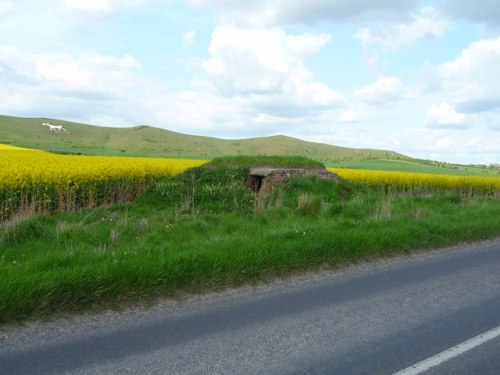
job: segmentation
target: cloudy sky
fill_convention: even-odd
[[[500,1],[491,0],[307,0],[0,0],[0,114],[30,117],[51,117],[106,126],[131,126],[146,124],[185,133],[226,138],[242,138],[280,134],[342,146],[387,149],[422,158],[461,163],[500,163]]]

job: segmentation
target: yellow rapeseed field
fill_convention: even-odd
[[[198,166],[207,162],[202,160],[120,157],[69,155],[58,155],[38,150],[29,149],[0,144],[0,222],[7,219],[17,212],[63,212],[85,207],[94,207],[99,205],[130,200],[145,189],[152,179],[159,176],[174,175],[182,172],[188,168]],[[383,191],[414,194],[427,193],[431,194],[438,191],[454,191],[464,196],[481,195],[500,196],[500,177],[461,176],[347,169],[341,168],[327,168],[337,173],[344,179],[363,184]]]
[[[26,149],[0,144],[0,222],[20,209],[35,211],[64,211],[82,207],[90,207],[102,204],[129,200],[145,189],[148,183],[154,177],[179,173],[190,167],[199,166],[206,161],[179,159],[144,158],[70,155],[58,155],[38,150]]]
[[[478,195],[476,194],[498,196],[500,193],[500,177],[466,176],[444,175],[403,172],[363,170],[339,168],[327,168],[347,180],[364,184],[373,188],[377,188],[382,190],[403,193],[431,193],[439,191],[452,191],[465,196]]]

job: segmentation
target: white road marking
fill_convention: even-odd
[[[429,369],[447,361],[459,355],[476,347],[500,336],[500,326],[474,337],[443,352],[428,358],[392,375],[415,375],[420,374]]]

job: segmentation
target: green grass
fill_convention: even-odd
[[[447,164],[443,163],[425,164],[409,160],[371,159],[373,160],[361,160],[328,164],[329,167],[342,167],[346,168],[370,170],[391,171],[395,171],[419,173],[424,173],[467,176],[493,176],[500,177],[500,168],[470,166]]]
[[[160,179],[143,195],[131,203],[70,214],[39,216],[5,224],[0,230],[0,324],[56,314],[120,306],[134,302],[153,301],[158,297],[179,295],[184,292],[199,292],[247,283],[264,281],[274,277],[325,266],[334,268],[358,261],[410,252],[416,250],[499,236],[500,199],[490,198],[467,199],[452,193],[422,196],[387,195],[344,181],[338,183],[318,179],[314,177],[293,179],[267,196],[256,195],[245,187],[248,168],[201,167],[189,170],[178,176]]]
[[[229,168],[239,168],[262,167],[300,168],[324,169],[325,167],[323,163],[301,156],[293,156],[287,157],[275,155],[276,156],[230,156],[215,158],[205,165],[206,167]]]

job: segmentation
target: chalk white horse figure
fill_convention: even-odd
[[[60,132],[62,131],[66,132],[66,129],[61,125],[52,125],[48,123],[42,123],[42,126],[48,126],[50,131]]]

